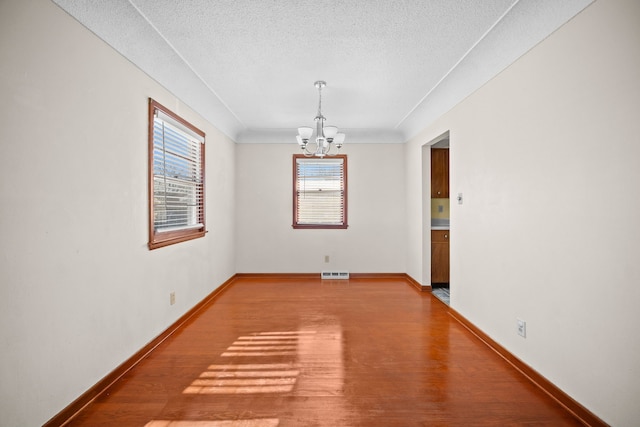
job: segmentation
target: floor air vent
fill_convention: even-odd
[[[349,272],[347,271],[325,271],[321,272],[321,279],[349,279]]]

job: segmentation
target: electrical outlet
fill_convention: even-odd
[[[175,292],[171,292],[170,295],[170,305],[174,305],[175,303]]]
[[[325,255],[324,257],[324,261],[325,263],[329,263],[330,261],[330,257],[329,255]]]
[[[518,319],[517,320],[517,331],[518,335],[519,335],[526,338],[526,323],[524,320]]]

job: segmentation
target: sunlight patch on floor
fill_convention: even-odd
[[[226,364],[211,365],[182,392],[186,394],[233,394],[286,393],[292,391],[300,372],[296,364],[290,363],[255,364]],[[257,357],[280,356],[299,356],[301,343],[313,338],[316,331],[277,331],[275,332],[261,332],[246,336],[241,336],[220,355],[224,357]]]

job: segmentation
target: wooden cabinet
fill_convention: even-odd
[[[431,198],[449,198],[449,150],[447,149],[431,148]]]
[[[431,283],[449,283],[449,242],[450,230],[431,230]]]
[[[449,283],[449,273],[450,269],[449,252],[449,242],[450,230],[431,230],[431,283],[440,284]],[[431,148],[431,198],[449,198],[449,149],[435,148]]]

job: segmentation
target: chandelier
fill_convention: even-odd
[[[314,129],[311,127],[298,127],[297,141],[306,156],[309,157],[316,156],[321,158],[327,156],[335,155],[337,153],[331,153],[332,146],[335,145],[337,152],[342,147],[345,137],[345,133],[338,133],[338,128],[334,126],[324,126],[325,118],[321,113],[322,100],[322,90],[326,85],[326,81],[316,81],[314,84],[319,93],[319,101],[317,114],[315,118],[316,126],[315,138],[312,139]]]

